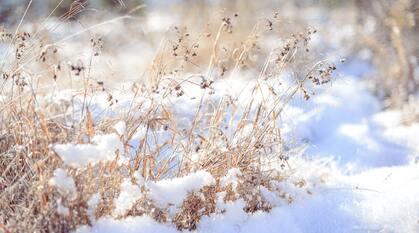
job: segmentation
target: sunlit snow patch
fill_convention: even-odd
[[[94,136],[92,140],[92,144],[73,144],[69,143],[65,144],[57,144],[53,146],[54,151],[58,154],[65,164],[77,168],[83,167],[89,164],[94,164],[98,163],[102,161],[113,161],[116,157],[116,152],[123,153],[123,145],[119,138],[119,136],[115,134],[109,134],[107,135],[98,135]]]

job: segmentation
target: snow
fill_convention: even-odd
[[[160,232],[169,233],[177,233],[176,229],[166,224],[161,224],[156,222],[148,216],[143,216],[139,217],[128,217],[124,219],[120,220],[116,220],[112,218],[108,217],[102,218],[97,221],[94,227],[84,226],[76,230],[75,232],[80,233],[116,233],[114,232],[123,233],[162,233]]]
[[[366,172],[362,174],[352,177],[350,181],[356,187],[361,190],[359,194],[360,198],[359,208],[358,212],[365,226],[374,226],[377,230],[381,228],[388,232],[418,232],[419,228],[418,220],[419,218],[419,199],[417,198],[419,191],[416,185],[419,178],[419,166],[415,165],[404,167],[382,168]]]
[[[164,14],[156,12],[152,12],[147,15],[147,20],[145,23],[145,28],[146,32],[155,31],[164,31],[169,29],[169,27],[175,24],[177,19],[172,15]]]
[[[359,80],[346,78],[338,80],[330,87],[313,98],[313,101],[303,108],[301,103],[297,102],[293,103],[284,114],[285,122],[285,137],[292,138],[299,138],[309,142],[310,147],[306,153],[318,158],[326,156],[332,156],[346,172],[356,173],[368,169],[376,167],[401,165],[406,164],[408,159],[406,147],[396,141],[387,134],[382,133],[395,128],[394,126],[382,124],[379,122],[387,122],[387,116],[382,114],[378,100],[367,90],[365,83]],[[390,122],[396,121],[396,116],[388,116]],[[383,118],[378,121],[377,118]]]
[[[68,208],[62,205],[62,201],[63,200],[59,199],[57,201],[57,210],[58,214],[65,216],[69,216],[69,212],[70,213]]]
[[[199,172],[192,173],[185,176],[171,179],[164,179],[160,181],[156,182],[151,182],[147,183],[147,187],[149,188],[150,192],[150,196],[156,203],[162,207],[165,207],[170,204],[176,206],[174,207],[179,207],[189,192],[197,191],[206,185],[214,184],[215,181],[211,174],[205,171],[197,171]]]
[[[291,174],[286,182],[273,182],[274,191],[261,187],[260,191],[262,195],[274,207],[268,212],[246,213],[243,209],[245,202],[240,199],[233,202],[223,203],[223,193],[218,193],[217,208],[226,210],[202,217],[195,232],[264,232],[268,233],[341,232],[419,232],[419,189],[417,183],[419,179],[419,123],[405,124],[402,110],[383,110],[380,101],[372,95],[365,81],[355,77],[348,76],[335,80],[331,85],[316,90],[316,94],[307,102],[297,96],[283,112],[281,119],[282,136],[286,141],[296,144],[298,153],[289,150],[288,154],[300,154],[289,159]],[[198,191],[204,186],[216,183],[214,179],[207,171],[197,171],[181,177],[151,181],[125,179],[121,184],[121,192],[114,202],[115,208],[111,216],[94,219],[94,210],[101,196],[90,197],[88,210],[92,225],[80,227],[76,232],[179,232],[172,223],[158,223],[147,215],[134,217],[122,217],[140,198],[150,198],[157,207],[168,210],[170,219],[176,213],[189,193]],[[120,138],[128,133],[125,121],[118,121],[114,126],[115,133],[94,136],[91,144],[57,144],[52,147],[67,166],[82,168],[90,164],[114,160],[118,152],[123,157],[123,146]],[[253,82],[244,75],[243,79],[235,77],[223,79],[222,84],[214,83],[215,94],[211,98],[218,100],[226,93],[237,96],[240,104],[249,101],[249,92]],[[171,100],[176,114],[187,124],[194,113],[203,91],[199,87],[193,86],[185,88],[185,96]],[[63,191],[75,190],[74,183],[64,170],[57,169],[49,183]],[[140,123],[134,129],[129,145],[136,147],[141,140],[146,139],[150,146],[157,144],[147,134],[147,125]],[[224,186],[231,184],[234,190],[237,186],[241,170],[232,168],[219,182]],[[101,102],[100,98],[92,97],[91,103],[93,116],[105,117],[97,113],[103,112],[108,103]],[[119,104],[107,113],[112,115],[127,106],[126,101],[131,97],[121,95]],[[245,137],[252,133],[252,124],[245,124],[238,137]],[[158,129],[155,133],[157,139],[161,140],[168,136],[165,131]],[[57,211],[64,215],[68,214],[68,208],[59,203]],[[302,188],[295,187],[294,183],[304,179],[307,184]],[[255,101],[262,101],[264,97],[260,93],[255,96]],[[190,156],[197,162],[201,155],[197,153]],[[60,101],[75,95],[67,92]],[[286,81],[281,88],[286,88]],[[191,96],[199,98],[190,100]]]
[[[313,232],[419,232],[419,189],[417,183],[419,179],[419,124],[414,122],[408,125],[404,124],[402,110],[383,110],[380,102],[371,93],[363,80],[348,76],[337,80],[330,86],[318,89],[316,94],[308,103],[297,97],[291,102],[282,115],[281,124],[284,140],[296,143],[298,152],[288,152],[300,155],[289,158],[290,174],[286,182],[272,182],[273,191],[261,186],[260,191],[262,195],[273,207],[269,212],[246,213],[243,209],[245,202],[241,199],[225,203],[223,199],[225,193],[218,193],[217,208],[225,211],[202,217],[195,232],[199,233],[236,232],[296,233]],[[159,223],[146,215],[142,216],[121,218],[140,198],[150,198],[157,207],[168,210],[170,219],[176,213],[189,193],[198,191],[204,186],[216,183],[214,179],[207,171],[198,171],[184,176],[156,181],[132,180],[124,180],[121,185],[121,192],[114,201],[115,207],[113,215],[95,220],[91,226],[82,226],[75,232],[179,232],[171,222]],[[114,160],[117,150],[123,151],[120,136],[126,134],[126,122],[120,121],[114,125],[117,134],[94,136],[92,144],[80,145],[67,144],[61,145],[54,145],[54,149],[67,165],[81,167],[103,161]],[[250,80],[241,82],[225,79],[226,85],[214,86],[218,93],[213,98],[221,98],[221,93],[232,93],[239,90],[243,92],[239,98],[242,103],[248,101],[247,92]],[[180,106],[175,110],[187,121],[189,114],[193,114],[197,102],[186,97],[174,100],[173,104]],[[241,170],[233,168],[219,181],[224,186],[231,184],[234,190],[237,186]],[[146,138],[147,126],[140,122],[129,143],[133,145]],[[252,124],[244,125],[239,137],[251,134]],[[200,96],[202,91],[192,87],[187,89],[190,95]],[[293,184],[303,179],[307,182],[303,188],[298,188]],[[157,130],[157,137],[166,137],[163,130]],[[198,161],[201,155],[198,153],[191,156]],[[94,205],[88,208],[93,214]]]
[[[330,87],[318,90],[318,94],[310,102],[303,102],[297,98],[287,108],[282,117],[285,139],[290,140],[296,138],[302,140],[296,144],[304,145],[299,156],[289,158],[292,173],[286,182],[279,182],[272,184],[283,196],[292,198],[291,204],[263,186],[260,190],[264,198],[274,206],[270,212],[258,212],[251,214],[244,212],[244,201],[240,199],[233,202],[223,203],[223,193],[218,194],[217,208],[226,210],[222,213],[217,212],[209,216],[203,216],[198,224],[196,233],[213,232],[257,232],[276,233],[287,232],[292,233],[315,232],[419,232],[419,189],[417,183],[419,179],[419,167],[417,160],[419,149],[419,124],[404,125],[402,112],[398,110],[382,110],[379,101],[369,92],[364,82],[353,78],[346,78],[335,81]],[[214,179],[207,171],[198,171],[185,176],[157,181],[142,181],[135,183],[125,179],[121,185],[121,193],[115,201],[115,215],[123,215],[143,194],[150,198],[158,207],[169,208],[171,217],[178,210],[188,193],[200,190],[203,186],[214,184]],[[92,226],[83,226],[75,232],[179,232],[172,223],[158,223],[147,215],[117,219],[106,217],[96,220]],[[84,150],[76,151],[78,146],[106,148],[100,151],[114,151],[119,146],[100,146],[101,140],[96,139],[93,145],[72,145],[66,150],[56,150],[66,163],[72,164],[68,157],[71,150],[75,154]],[[238,169],[231,169],[220,181],[220,185],[230,185],[237,186],[237,180],[241,173]],[[146,126],[140,124],[133,137],[136,141],[146,137]],[[305,188],[297,188],[292,183],[302,179],[307,180]],[[123,123],[114,125],[119,135],[125,131]],[[247,125],[241,134],[247,134],[252,130]],[[111,141],[119,142],[116,134]],[[147,191],[145,194],[140,191],[142,186]],[[187,116],[187,112],[182,113]]]
[[[114,127],[118,134],[120,135],[124,135],[126,128],[126,123],[123,121],[118,121],[120,122],[116,123]]]
[[[141,196],[141,190],[139,185],[137,184],[132,184],[131,180],[125,179],[121,184],[121,192],[118,197],[115,201],[115,211],[114,211],[116,215],[123,215],[126,211],[130,209]]]
[[[222,186],[226,186],[230,184],[232,184],[232,188],[234,189],[237,187],[238,181],[238,176],[242,175],[241,174],[240,169],[236,168],[232,168],[227,172],[226,176],[225,176],[220,179],[220,183]]]
[[[282,138],[298,151],[286,151],[292,155],[298,155],[289,159],[289,175],[286,182],[272,182],[273,191],[260,186],[261,195],[274,207],[268,212],[246,213],[243,209],[246,203],[242,199],[224,203],[223,198],[226,193],[218,193],[217,208],[225,211],[202,217],[195,233],[220,232],[304,233],[309,232],[419,232],[419,122],[404,123],[402,110],[383,110],[383,105],[368,88],[368,82],[361,77],[373,72],[367,61],[348,58],[345,64],[338,67],[341,75],[329,85],[315,89],[316,94],[307,102],[297,95],[282,113],[280,123]],[[129,155],[123,154],[125,148],[120,138],[125,138],[133,126],[133,133],[128,144],[136,149],[141,140],[145,140],[151,151],[157,143],[153,139],[162,140],[169,136],[162,130],[158,129],[148,136],[148,126],[143,122],[128,127],[123,117],[132,101],[141,102],[142,109],[135,110],[138,116],[147,110],[152,101],[170,106],[180,125],[189,125],[205,91],[192,82],[199,83],[201,78],[191,78],[191,83],[187,82],[182,86],[185,92],[184,96],[162,99],[158,96],[133,96],[126,84],[105,86],[112,93],[113,101],[108,101],[108,93],[102,92],[84,96],[71,89],[55,91],[44,98],[52,104],[73,103],[67,110],[68,124],[80,120],[84,103],[88,102],[94,123],[109,117],[116,119],[113,127],[114,133],[94,136],[89,144],[56,144],[51,146],[66,165],[75,168],[82,168],[102,162],[115,160],[119,156],[118,162],[129,160]],[[173,224],[156,222],[149,216],[123,217],[139,199],[149,197],[157,207],[168,211],[171,219],[189,193],[199,191],[203,186],[215,184],[215,179],[206,171],[197,171],[184,176],[156,181],[142,180],[140,176],[122,181],[119,195],[113,200],[114,208],[111,216],[95,219],[95,210],[102,197],[97,193],[88,199],[88,215],[93,224],[79,227],[75,232],[161,232],[166,233],[179,232]],[[263,93],[268,91],[267,85],[260,83],[260,90],[251,95],[252,88],[256,81],[247,73],[236,73],[213,83],[214,94],[210,97],[215,103],[223,98],[229,97],[238,99],[238,113],[253,98],[255,103],[273,101],[264,98]],[[151,57],[154,50],[146,42],[119,48],[113,67],[122,67],[114,72],[128,79],[147,65],[137,61],[138,51],[142,51],[143,59]],[[341,27],[334,25],[330,31],[334,33],[330,38],[312,38],[315,44],[330,44],[333,50],[346,49],[341,45],[355,34],[355,28],[346,25]],[[144,33],[159,32],[163,33],[179,19],[163,13],[151,12],[142,27]],[[63,168],[57,168],[49,182],[62,194],[74,197],[77,191],[74,181]],[[233,191],[237,187],[241,173],[239,169],[233,168],[219,181],[222,186],[232,185]],[[252,134],[253,124],[245,124],[233,140],[237,141]],[[81,51],[81,55],[89,56],[91,50],[79,49],[79,44],[63,46],[64,51]],[[289,87],[288,74],[284,74],[277,91],[281,93]],[[69,210],[58,198],[57,210],[60,215],[69,215]],[[369,59],[372,51],[364,50],[359,52],[363,59]],[[198,152],[190,156],[193,162],[202,159]],[[293,184],[301,180],[307,181],[302,189]],[[317,20],[323,20],[323,14],[309,16]]]
[[[95,210],[100,201],[101,197],[102,196],[98,193],[96,193],[91,196],[87,202],[88,208],[88,210],[87,210],[90,220],[93,221],[96,219],[95,214]]]
[[[61,168],[57,168],[54,172],[53,177],[49,180],[49,184],[58,188],[60,192],[61,192],[65,195],[69,195],[71,198],[75,198],[77,193],[76,194],[77,191],[75,183],[72,177],[68,175],[66,171],[65,170]]]
[[[295,233],[306,232],[333,233],[339,228],[339,232],[417,232],[419,228],[417,221],[419,217],[419,204],[417,182],[419,178],[419,165],[410,165],[405,167],[389,167],[381,168],[351,176],[335,174],[331,180],[315,190],[313,195],[289,204],[285,204],[273,208],[269,213],[263,212],[257,212],[253,214],[249,214],[243,211],[245,203],[241,200],[224,204],[226,212],[222,214],[215,214],[203,217],[199,223],[196,232],[203,233],[211,232],[216,233],[228,232],[232,233],[247,232],[278,233],[284,232]],[[76,232],[180,232],[172,225],[158,223],[146,216],[141,217],[131,217],[119,220],[107,218],[101,219],[91,227],[82,227]]]
[[[54,151],[57,153],[64,162],[66,164],[73,167],[84,167],[90,164],[94,164],[103,161],[113,161],[116,157],[116,152],[123,153],[123,146],[120,140],[118,135],[114,134],[109,134],[107,135],[97,135],[92,138],[92,144],[57,144],[53,146]]]
[[[133,140],[140,140],[144,138],[146,136],[147,128],[145,125],[141,124],[142,125],[139,125],[134,134],[132,137]]]

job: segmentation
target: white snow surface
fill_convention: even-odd
[[[419,232],[419,123],[404,124],[401,110],[383,110],[382,104],[367,87],[367,83],[359,77],[369,71],[369,65],[361,61],[349,61],[341,75],[329,85],[316,89],[316,94],[308,101],[297,95],[281,114],[281,134],[287,142],[299,146],[303,145],[305,149],[300,156],[290,158],[289,162],[294,175],[289,179],[294,182],[300,178],[307,180],[310,194],[285,182],[275,184],[281,190],[295,199],[292,203],[277,198],[267,189],[261,190],[265,198],[276,206],[269,212],[258,212],[250,214],[243,211],[244,201],[221,203],[222,195],[218,198],[217,207],[224,208],[225,212],[202,217],[195,232],[202,233],[241,233],[245,232],[276,233],[300,233],[369,232],[392,233]],[[207,171],[198,171],[187,176],[153,182],[124,180],[121,186],[121,193],[115,201],[114,215],[92,220],[92,225],[79,227],[75,232],[110,232],[160,232],[164,233],[179,232],[173,224],[156,222],[150,216],[119,218],[142,197],[141,188],[148,190],[147,194],[159,207],[177,209],[188,194],[214,182],[214,178]],[[66,165],[79,168],[104,161],[115,160],[118,151],[122,154],[123,148],[120,137],[127,133],[126,122],[120,121],[114,125],[115,134],[95,135],[90,144],[55,144],[53,148]],[[112,86],[113,101],[108,101],[108,93],[97,93],[87,99],[94,122],[109,116],[114,117],[121,113],[126,113],[131,104],[134,94],[128,91],[129,87]],[[239,103],[247,103],[250,99],[267,102],[272,101],[263,97],[263,92],[269,90],[261,83],[261,90],[250,96],[253,81],[245,74],[237,74],[214,83],[215,94],[211,98],[218,100],[226,95],[237,98]],[[183,96],[161,100],[156,95],[154,101],[170,104],[181,123],[190,124],[190,118],[195,113],[203,91],[199,86],[185,83]],[[46,97],[57,105],[73,102],[66,114],[73,120],[79,119],[85,98],[72,90],[59,90]],[[57,169],[49,182],[62,192],[71,193],[75,192],[74,182],[63,169]],[[170,17],[155,13],[145,25],[144,31],[152,30],[165,31],[170,25]],[[335,48],[341,47],[342,40],[355,34],[352,27],[333,28],[333,42]],[[129,142],[134,148],[144,138],[153,147],[146,125],[140,124]],[[234,168],[222,179],[222,183],[236,185],[239,171]],[[134,100],[143,104],[136,114],[141,115],[151,104],[151,100],[140,96]],[[96,195],[89,201],[90,217],[100,197]],[[66,216],[69,210],[58,201],[58,211]],[[135,59],[118,58],[129,68]],[[243,128],[242,137],[252,132],[251,124]],[[280,92],[288,87],[287,80],[281,80]],[[134,48],[128,57],[139,58]],[[156,132],[158,138],[167,137],[163,132]],[[137,49],[146,47],[138,44]],[[198,154],[192,159],[199,160]],[[335,31],[341,32],[337,37]],[[145,48],[147,55],[150,49]],[[131,50],[127,46],[124,51]],[[324,40],[317,43],[324,44]]]
[[[57,168],[54,172],[54,176],[49,180],[49,184],[58,188],[59,191],[65,195],[69,195],[72,198],[74,198],[77,192],[75,183],[72,177],[68,175],[66,171],[65,170],[61,168]]]
[[[205,171],[198,171],[198,172],[190,174],[186,176],[177,178],[170,179],[166,179],[156,182],[150,182],[146,184],[149,189],[151,198],[159,205],[163,207],[169,205],[173,205],[178,208],[186,197],[188,193],[192,192],[197,191],[204,186],[214,184],[215,181],[211,174]]]
[[[419,217],[419,204],[417,183],[419,179],[419,165],[410,165],[402,167],[389,167],[379,168],[351,176],[336,174],[326,183],[316,189],[312,195],[291,204],[286,204],[273,208],[269,213],[263,212],[257,212],[253,214],[249,214],[243,211],[244,202],[240,200],[224,204],[226,212],[222,214],[214,214],[210,216],[203,216],[195,232],[212,232],[217,233],[232,232],[255,232],[270,233],[289,232],[293,233],[308,232],[417,232],[419,228],[417,221]],[[110,217],[99,219],[92,227],[84,226],[76,231],[85,233],[92,232],[180,232],[172,225],[159,223],[147,216],[142,216],[116,220]],[[177,191],[171,191],[167,188],[166,198],[170,199],[169,194],[176,195]],[[192,175],[206,177],[205,173],[199,172]],[[174,189],[179,189],[175,185]]]
[[[349,62],[346,69],[338,79],[327,86],[319,88],[308,102],[297,96],[283,112],[280,124],[282,136],[287,141],[299,146],[304,145],[305,150],[297,157],[291,157],[289,161],[293,175],[289,180],[294,181],[300,178],[307,180],[310,194],[285,182],[277,183],[278,188],[295,199],[292,204],[277,198],[268,190],[261,190],[265,198],[276,205],[271,211],[249,214],[243,211],[244,201],[240,199],[234,202],[222,203],[220,195],[217,206],[226,210],[224,214],[218,213],[202,217],[194,233],[352,233],[419,233],[419,123],[404,124],[401,110],[383,110],[380,102],[367,87],[367,83],[360,78],[370,66],[362,61]],[[95,194],[87,201],[91,225],[80,226],[75,232],[84,233],[179,233],[172,223],[158,223],[147,215],[135,217],[119,218],[142,197],[141,188],[148,190],[147,196],[162,208],[172,206],[177,209],[188,194],[214,182],[214,178],[207,171],[197,171],[186,176],[153,182],[140,180],[124,180],[121,185],[121,192],[114,202],[115,208],[112,216],[94,219],[94,211],[101,198],[99,194]],[[73,103],[64,115],[71,117],[67,125],[80,118],[84,102],[88,102],[94,122],[109,116],[115,117],[121,112],[126,113],[133,98],[127,87],[112,86],[113,101],[108,101],[108,93],[102,92],[86,98],[73,89],[55,90],[44,99],[58,105]],[[112,161],[125,150],[120,138],[126,134],[127,126],[123,120],[113,125],[116,133],[94,136],[89,144],[56,144],[51,146],[67,166],[81,168],[104,161]],[[132,79],[137,79],[138,70],[149,63],[137,61],[153,56],[154,52],[147,43],[134,45],[121,46],[113,61],[121,61],[111,67],[122,67],[115,72]],[[228,94],[244,104],[252,97],[256,101],[264,101],[260,91],[250,96],[252,79],[233,76],[214,83],[215,93],[213,99]],[[188,125],[199,103],[202,90],[198,85],[189,84],[185,88],[185,95],[171,99],[175,114],[179,115],[182,122]],[[318,45],[331,43],[334,50],[346,48],[342,45],[345,39],[352,39],[356,31],[353,27],[333,24],[329,38],[314,37],[313,41]],[[61,194],[76,198],[76,184],[64,168],[57,168],[49,181]],[[142,26],[142,32],[165,31],[179,20],[172,15],[151,12]],[[73,54],[72,51],[80,51],[80,57],[91,56],[90,48],[83,48],[81,44],[70,44],[60,45],[66,54]],[[139,125],[130,143],[135,147],[140,140],[148,137],[146,125]],[[220,182],[237,186],[238,169],[232,169]],[[58,198],[57,209],[59,214],[68,215],[70,210]],[[320,11],[314,11],[315,15],[305,14],[315,22],[327,16]],[[76,32],[81,26],[76,23],[65,27],[69,34]],[[137,111],[139,116],[151,101],[140,97],[135,100],[144,103],[143,108]],[[242,136],[252,132],[249,124],[243,129]],[[106,30],[114,30],[119,27],[102,27]],[[281,80],[283,89],[287,88],[286,81]],[[97,65],[99,71],[110,71]],[[6,102],[6,96],[0,96],[0,101]],[[124,32],[121,26],[117,36]],[[371,56],[365,51],[364,57]],[[164,132],[157,137],[164,137]],[[52,21],[45,22],[52,25]]]
[[[293,233],[316,232],[419,232],[419,166],[416,161],[419,154],[419,124],[403,125],[400,111],[391,110],[381,111],[380,103],[368,90],[362,81],[351,78],[336,80],[331,86],[319,90],[313,100],[304,103],[298,96],[284,112],[283,120],[284,138],[297,140],[296,144],[306,143],[306,149],[301,157],[290,158],[290,164],[296,173],[296,177],[304,177],[312,185],[308,187],[311,194],[279,182],[278,187],[296,199],[291,203],[276,199],[267,189],[261,191],[266,199],[276,205],[270,212],[257,212],[251,215],[243,211],[244,204],[242,200],[226,203],[217,203],[218,207],[224,208],[226,212],[202,217],[195,232],[232,232]],[[203,170],[183,177],[143,183],[149,191],[148,195],[161,207],[172,206],[177,209],[189,192],[196,191],[205,185],[212,184],[215,178]],[[178,232],[175,226],[169,223],[159,223],[147,216],[118,219],[107,217],[99,219],[90,226],[82,226],[75,232]],[[139,186],[128,188],[126,187],[117,202],[117,209],[123,211],[137,199]],[[223,184],[236,183],[236,176],[241,173],[233,168],[223,180]]]
[[[126,123],[123,121],[118,121],[120,122],[116,123],[114,127],[118,134],[120,135],[124,135],[126,128]]]
[[[121,192],[118,197],[115,201],[115,207],[116,205],[115,211],[114,211],[116,215],[122,215],[134,205],[137,200],[141,197],[141,192],[140,188],[138,184],[132,184],[130,180],[126,179],[122,182],[121,187]]]
[[[83,167],[89,164],[93,164],[97,163],[101,161],[110,161],[116,158],[116,152],[123,153],[123,145],[118,135],[114,134],[109,134],[107,135],[97,135],[92,138],[92,144],[73,144],[69,143],[65,144],[57,144],[53,146],[54,151],[59,155],[64,162],[66,164],[73,167]]]

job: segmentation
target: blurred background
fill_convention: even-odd
[[[188,26],[191,31],[201,30],[203,26],[220,19],[219,15],[228,15],[239,14],[241,18],[234,23],[236,37],[247,35],[258,20],[269,20],[275,13],[280,19],[276,31],[285,35],[308,26],[317,28],[321,36],[315,42],[316,49],[325,56],[330,54],[348,58],[347,73],[359,77],[368,77],[372,80],[369,84],[376,95],[385,102],[386,107],[399,107],[411,99],[417,99],[419,84],[418,72],[419,10],[419,0],[388,0],[374,1],[352,0],[311,0],[291,1],[277,0],[271,1],[233,0],[229,1],[213,0],[177,0],[173,1],[163,0],[152,1],[148,0],[50,0],[46,1],[36,0],[2,0],[0,4],[0,23],[6,27],[16,26],[29,3],[31,7],[27,14],[26,20],[40,21],[56,9],[50,18],[61,17],[79,5],[83,8],[79,13],[69,17],[68,21],[85,28],[93,22],[99,22],[128,14],[135,19],[118,26],[126,28],[132,37],[128,38],[119,38],[118,42],[113,41],[112,51],[105,48],[105,52],[117,57],[119,52],[136,51],[133,46],[137,47],[146,58],[155,53],[161,39],[170,27],[176,25]],[[132,71],[122,71],[124,77],[132,76]],[[136,69],[143,69],[146,65],[137,64]],[[136,43],[132,42],[131,38],[136,38]],[[138,43],[143,45],[138,47]]]

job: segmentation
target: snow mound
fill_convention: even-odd
[[[351,176],[342,175],[337,173],[326,183],[316,188],[313,194],[290,204],[283,204],[274,208],[269,212],[263,212],[259,211],[252,214],[247,213],[243,210],[245,205],[244,201],[240,199],[234,202],[229,202],[224,205],[225,210],[222,214],[218,213],[203,217],[199,222],[196,233],[241,233],[245,232],[276,233],[293,233],[312,232],[317,233],[352,232],[419,232],[419,204],[417,182],[419,178],[419,167],[415,165],[404,167],[379,168]],[[179,232],[174,225],[167,223],[159,223],[147,216],[131,217],[118,220],[108,217],[100,219],[91,226],[84,226],[78,229],[77,233],[104,232]],[[196,178],[185,178],[163,181],[165,188],[158,191],[165,191],[163,198],[166,202],[178,194],[184,195],[185,187],[191,184],[191,180]],[[205,176],[203,172],[198,172],[191,177]],[[183,188],[179,191],[179,186]],[[175,202],[179,200],[171,200]]]
[[[57,168],[54,172],[54,176],[49,180],[49,184],[56,187],[65,195],[69,195],[74,198],[76,196],[76,192],[77,192],[75,183],[72,177],[69,176],[65,170],[61,168]]]
[[[188,193],[200,190],[204,186],[214,184],[215,180],[211,174],[205,171],[199,171],[183,177],[176,178],[170,179],[166,179],[156,182],[151,182],[147,183],[147,187],[149,188],[150,192],[150,197],[159,205],[163,207],[169,205],[180,206],[186,197]]]
[[[130,217],[120,220],[116,220],[109,217],[98,220],[96,224],[92,227],[88,226],[83,226],[74,232],[81,233],[115,233],[115,232],[122,233],[177,233],[178,231],[174,228],[166,224],[162,224],[158,223],[149,217],[147,216],[143,216],[139,217]]]
[[[107,135],[98,135],[94,136],[92,140],[92,144],[57,144],[53,146],[54,151],[58,154],[65,164],[77,168],[85,167],[89,164],[93,164],[98,163],[102,161],[113,161],[116,157],[116,152],[123,153],[123,145],[120,140],[118,135],[114,134],[109,134]]]
[[[141,197],[141,191],[140,186],[131,183],[130,179],[126,179],[122,182],[121,187],[121,192],[118,197],[115,201],[115,207],[116,205],[115,211],[114,211],[116,215],[121,215],[131,208],[136,201],[137,200]]]

